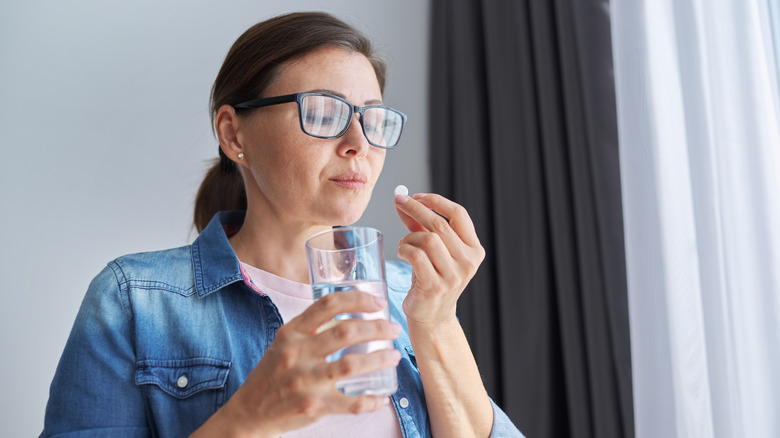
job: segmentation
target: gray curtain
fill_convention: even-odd
[[[470,0],[432,0],[431,157],[434,190],[464,205],[471,214],[488,257],[459,303],[459,316],[474,351],[489,392],[528,437],[633,437],[631,366],[617,135],[608,2],[591,0],[484,1]]]

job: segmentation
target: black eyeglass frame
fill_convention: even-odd
[[[350,109],[352,116],[356,113],[360,114],[359,121],[365,138],[373,146],[385,149],[393,149],[398,145],[408,118],[405,114],[398,110],[384,105],[371,105],[363,107],[352,104],[344,98],[326,93],[314,92],[304,92],[280,96],[254,99],[231,106],[235,109],[252,109],[292,102],[296,102],[298,107],[299,120],[300,128],[304,133],[313,137],[327,139],[338,138],[344,135],[348,130],[352,122],[351,118],[344,128],[337,135],[331,136],[322,136],[309,133],[304,126],[301,108],[303,98],[307,96],[324,96],[336,99],[346,104]],[[398,136],[398,140],[391,146],[384,146],[376,144],[370,140],[363,123],[363,117],[366,110],[373,108],[381,108],[391,111],[400,115],[402,120],[401,127]]]

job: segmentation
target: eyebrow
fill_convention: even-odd
[[[316,89],[309,92],[315,92],[320,93],[329,94],[340,97],[347,100],[346,96],[343,94],[332,90],[326,89]],[[383,101],[376,99],[371,99],[364,102],[362,106],[373,105],[381,105]]]

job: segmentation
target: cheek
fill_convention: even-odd
[[[314,153],[318,150],[311,144],[302,144],[287,140],[286,142],[276,143],[284,146],[277,148],[268,148],[267,155],[259,158],[263,161],[259,168],[260,174],[256,175],[261,181],[265,189],[274,191],[274,194],[267,193],[270,196],[279,195],[304,202],[315,196],[321,179],[322,169],[326,168],[327,158],[320,154]]]
[[[305,172],[305,149],[302,140],[302,134],[295,124],[291,129],[286,126],[293,122],[284,117],[268,117],[258,124],[254,134],[254,141],[252,145],[253,171],[257,179],[264,180],[271,184],[275,181],[287,179],[293,180]]]

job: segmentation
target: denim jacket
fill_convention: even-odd
[[[52,383],[42,436],[183,437],[194,431],[228,400],[245,380],[271,343],[283,321],[274,303],[248,286],[226,234],[237,230],[243,222],[244,212],[222,212],[217,214],[192,245],[169,250],[124,256],[113,261],[92,281],[81,306]],[[406,264],[391,261],[386,267],[392,319],[405,327],[394,346],[403,354],[398,367],[398,391],[391,397],[404,437],[432,436],[421,381],[408,335],[401,305],[410,284],[411,268]],[[506,415],[494,404],[494,426],[492,436],[521,436]]]

